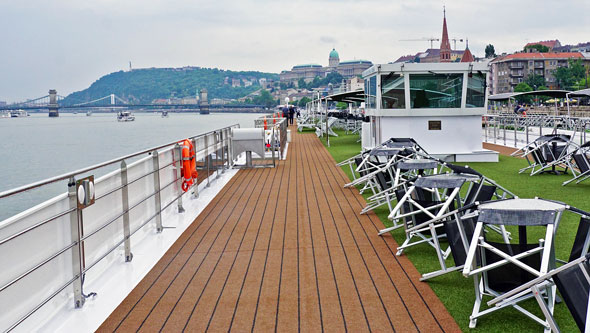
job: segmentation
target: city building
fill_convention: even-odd
[[[550,51],[554,51],[555,48],[557,48],[561,47],[559,40],[555,39],[557,40],[551,40],[527,43],[524,48],[525,49],[529,48],[530,52],[534,52],[535,49],[530,49],[531,46],[536,45],[541,45],[547,47]]]
[[[353,91],[360,90],[364,89],[364,80],[358,77],[354,77],[352,78],[344,81],[343,87],[342,87],[344,91]]]
[[[547,88],[552,89],[559,89],[553,72],[558,68],[568,66],[568,59],[581,59],[587,64],[590,59],[585,58],[581,52],[548,52],[544,53],[536,52],[521,52],[498,57],[491,62],[491,75],[492,77],[490,90],[491,94],[495,94],[508,92],[512,92],[515,86],[522,82],[526,81],[529,76],[534,75],[544,76]],[[535,89],[539,87],[531,87]]]
[[[350,78],[361,75],[363,71],[367,69],[373,65],[371,61],[365,60],[357,60],[341,61],[338,53],[334,48],[329,52],[328,67],[313,63],[293,66],[290,71],[282,71],[280,74],[280,83],[297,83],[298,80],[303,79],[307,82],[311,82],[316,77],[324,78],[328,73],[337,72],[345,78]]]
[[[557,47],[552,50],[555,52],[590,52],[590,42],[585,42],[583,43],[579,43],[575,45],[565,45]]]

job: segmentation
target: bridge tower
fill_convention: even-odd
[[[200,93],[199,104],[200,114],[209,114],[209,105],[207,97],[207,90],[204,88],[200,90],[199,95]]]
[[[49,89],[49,106],[48,104],[49,112],[49,117],[58,117],[59,115],[57,99],[57,92],[55,89],[51,89],[50,91]]]

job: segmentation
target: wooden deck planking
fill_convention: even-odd
[[[420,275],[406,258],[394,256],[397,246],[391,237],[379,237],[376,232],[383,226],[374,214],[358,215],[365,200],[354,190],[341,187],[348,179],[315,136],[293,132],[293,141],[290,145],[287,161],[281,161],[277,168],[241,170],[218,195],[141,282],[101,326],[99,331],[229,331],[367,331],[459,331],[457,325],[427,284],[418,281]]]

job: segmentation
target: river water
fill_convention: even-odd
[[[212,113],[208,115],[172,113],[166,118],[162,118],[159,113],[135,113],[136,120],[132,122],[117,122],[115,114],[94,113],[90,117],[83,113],[75,114],[61,114],[56,118],[51,118],[45,113],[22,118],[0,118],[0,192],[37,181],[62,174],[118,157],[234,124],[239,124],[243,127],[254,127],[254,122],[261,114]],[[64,181],[43,188],[0,200],[0,221],[68,190]],[[95,177],[110,171],[110,169],[95,173]]]

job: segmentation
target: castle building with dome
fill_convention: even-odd
[[[355,60],[341,61],[338,52],[333,48],[329,54],[328,65],[327,67],[317,64],[302,64],[294,66],[290,71],[282,71],[280,74],[280,82],[285,83],[296,82],[303,78],[307,83],[312,81],[316,77],[324,78],[327,75],[332,72],[337,72],[345,78],[351,78],[361,76],[362,72],[373,65],[372,61],[364,60]]]

